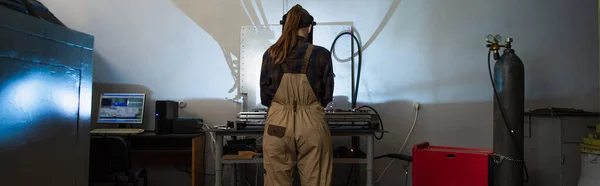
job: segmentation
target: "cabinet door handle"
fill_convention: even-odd
[[[564,165],[565,163],[565,156],[563,155],[561,155],[561,165]]]

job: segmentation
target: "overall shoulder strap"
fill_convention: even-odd
[[[301,73],[306,74],[307,72],[308,67],[310,60],[311,55],[314,48],[314,45],[310,44],[308,44],[308,47],[305,53],[305,55],[303,61],[303,66],[301,72]]]

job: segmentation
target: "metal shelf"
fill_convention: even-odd
[[[262,136],[264,133],[264,129],[227,130],[215,129],[210,129],[203,132],[214,132],[215,136],[215,154],[217,158],[215,161],[215,186],[223,186],[222,180],[223,176],[223,165],[226,164],[232,165],[233,164],[261,164],[264,162],[262,158],[246,159],[223,159],[223,145],[225,136]],[[332,163],[339,164],[365,164],[366,170],[365,172],[366,176],[366,186],[373,186],[373,171],[374,135],[372,134],[383,132],[385,133],[385,131],[375,129],[367,130],[345,129],[330,129],[332,136],[347,136],[366,137],[367,142],[366,145],[366,158],[334,158]]]
[[[263,158],[256,158],[254,159],[227,159],[229,160],[223,159],[222,162],[224,164],[251,164],[264,163]],[[332,163],[339,164],[367,164],[367,159],[363,158],[334,158]]]

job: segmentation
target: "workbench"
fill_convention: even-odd
[[[227,130],[223,129],[213,129],[205,130],[202,132],[213,133],[215,138],[215,158],[216,156],[215,165],[215,186],[222,186],[223,168],[224,164],[254,164],[263,162],[262,158],[231,160],[227,160],[223,159],[224,136],[262,136],[264,131],[261,127],[255,129],[236,130],[230,129]],[[366,158],[334,158],[332,163],[345,164],[366,164],[366,186],[373,186],[373,178],[374,138],[374,134],[384,132],[380,130],[368,130],[346,129],[337,129],[333,128],[330,129],[332,137],[338,136],[359,137],[366,137]]]

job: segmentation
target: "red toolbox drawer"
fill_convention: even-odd
[[[487,149],[461,148],[456,147],[430,146],[428,142],[424,142],[413,147],[413,186],[486,186],[491,185],[491,174],[493,166],[492,151]]]

